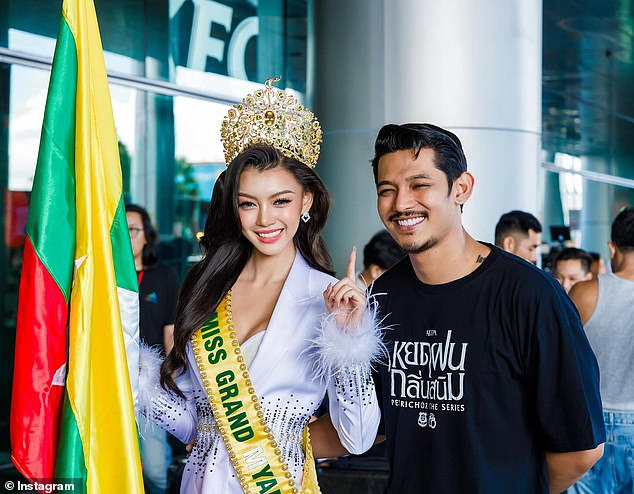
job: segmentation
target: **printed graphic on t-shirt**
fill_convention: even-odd
[[[443,331],[426,330],[427,341],[394,341],[390,354],[389,371],[391,404],[396,407],[421,410],[418,417],[418,425],[423,428],[435,429],[444,412],[465,412],[464,389],[468,343],[453,341],[454,335],[452,330]]]

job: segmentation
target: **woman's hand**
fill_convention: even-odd
[[[346,276],[334,285],[329,284],[323,294],[326,305],[329,313],[335,313],[335,319],[338,326],[345,329],[355,328],[361,320],[364,314],[366,302],[365,292],[360,289],[357,285],[355,279],[356,248],[354,246],[350,253]]]

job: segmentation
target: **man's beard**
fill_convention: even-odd
[[[433,237],[422,244],[418,245],[411,243],[399,243],[400,247],[408,254],[417,254],[428,250],[435,246],[439,241]],[[397,212],[391,215],[388,219],[390,222],[402,219],[406,219],[413,216],[422,216],[426,222],[429,215],[423,211],[410,211],[408,212]],[[397,235],[392,237],[396,239]]]
[[[408,254],[416,254],[424,252],[432,248],[438,244],[438,240],[434,238],[430,238],[430,239],[420,245],[403,243],[400,247]]]

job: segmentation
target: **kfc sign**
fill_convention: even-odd
[[[236,78],[249,80],[256,78],[256,43],[259,30],[259,20],[257,14],[257,0],[240,0],[222,2],[214,0],[170,0],[170,29],[172,33],[172,51],[176,65],[180,65],[205,72],[212,72]]]

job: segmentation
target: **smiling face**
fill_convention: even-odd
[[[247,169],[241,173],[238,197],[238,210],[242,233],[260,254],[268,256],[277,255],[290,249],[295,249],[293,239],[298,228],[301,214],[309,210],[312,203],[312,194],[303,190],[301,185],[291,173],[280,166],[268,170],[260,171],[253,168]]]
[[[423,252],[442,242],[451,235],[462,231],[460,206],[467,200],[471,192],[473,183],[467,171],[455,180],[450,191],[448,188],[447,175],[436,167],[434,160],[435,153],[432,149],[422,148],[417,157],[413,150],[400,150],[386,154],[380,158],[378,165],[377,186],[377,206],[379,214],[385,226],[402,248],[411,254]]]

